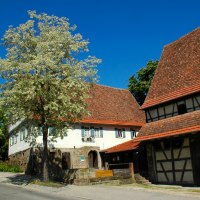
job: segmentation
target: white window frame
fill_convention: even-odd
[[[26,134],[26,128],[24,127],[23,126],[20,130],[20,141],[26,140],[25,139],[27,135]]]
[[[118,129],[117,131],[118,135],[118,138],[123,138],[123,133],[122,129]]]
[[[100,128],[94,128],[94,137],[97,138],[101,138]]]
[[[89,127],[85,127],[84,130],[84,137],[90,137],[91,136],[91,132]]]

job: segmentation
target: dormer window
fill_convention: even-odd
[[[184,103],[180,103],[182,104],[179,104],[177,108],[178,108],[178,114],[180,115],[186,113],[187,113],[187,111],[186,104]]]

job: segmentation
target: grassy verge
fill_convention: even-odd
[[[50,187],[61,188],[59,187],[64,187],[65,185],[61,183],[57,182],[50,181],[48,182],[43,182],[40,180],[35,180],[31,182],[32,184],[44,186]]]
[[[170,191],[177,192],[196,193],[200,193],[200,187],[199,189],[187,188],[186,186],[186,188],[179,186],[169,186],[165,185],[167,186],[162,185],[164,186],[156,185],[150,185],[140,184],[134,183],[129,185],[130,186],[140,188],[148,189],[152,190],[161,191]],[[126,186],[128,185],[123,185]]]
[[[0,163],[0,172],[13,172],[14,173],[23,172],[23,170],[19,168],[21,167],[13,165],[12,165],[5,163]]]

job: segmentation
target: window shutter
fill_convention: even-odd
[[[12,135],[10,135],[10,147],[12,144]]]
[[[94,137],[94,127],[90,127],[91,131],[91,137]]]
[[[49,136],[55,136],[56,134],[56,128],[54,127],[49,127],[48,130]]]
[[[103,138],[103,127],[100,127],[100,137]]]
[[[24,139],[27,138],[27,130],[28,129],[24,128]]]
[[[118,130],[119,129],[115,128],[115,135],[117,139],[118,137]]]
[[[132,128],[131,130],[130,128],[131,139],[134,137],[133,132]]]
[[[41,136],[43,135],[43,128],[44,127],[40,126],[38,128],[38,135]]]
[[[123,127],[122,131],[123,137],[124,139],[126,137],[125,133],[125,129]]]
[[[23,139],[23,133],[21,129],[20,131],[20,141],[24,140]]]
[[[81,137],[84,137],[85,133],[84,135],[85,130],[84,126],[81,126]]]
[[[15,133],[14,138],[14,144],[18,143],[17,142],[17,135]]]
[[[133,137],[134,139],[136,135],[136,131],[131,129],[130,131],[131,133],[131,140]]]

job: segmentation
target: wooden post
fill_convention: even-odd
[[[134,166],[132,162],[130,162],[129,165],[129,170],[132,178],[134,178]]]
[[[105,169],[108,170],[109,166],[108,162],[105,162]]]

